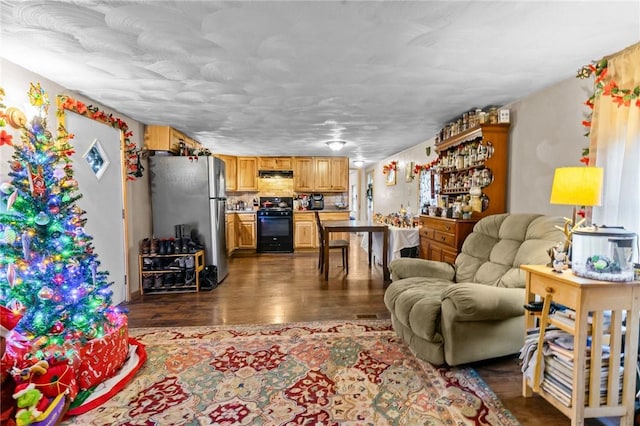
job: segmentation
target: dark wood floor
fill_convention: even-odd
[[[366,253],[356,245],[354,235],[350,252],[349,274],[345,275],[341,265],[340,252],[332,253],[329,281],[325,282],[317,269],[317,253],[238,255],[231,258],[229,275],[215,290],[197,293],[144,295],[124,305],[128,311],[129,327],[161,327],[203,325],[281,323],[338,319],[379,319],[390,318],[383,302],[383,288],[381,266],[368,267]],[[523,425],[565,426],[572,422],[540,397],[525,398],[521,396],[521,373],[517,358],[514,356],[471,365]],[[586,425],[618,424],[590,419]]]

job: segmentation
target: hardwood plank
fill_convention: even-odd
[[[128,309],[129,327],[163,327],[182,326],[283,323],[324,320],[375,319],[390,318],[389,313],[383,303],[384,290],[381,267],[374,262],[369,270],[367,253],[359,247],[360,238],[351,237],[349,274],[345,276],[339,252],[331,253],[329,281],[325,282],[317,268],[318,254],[313,252],[288,254],[244,254],[230,258],[228,277],[215,290],[193,293],[144,295],[121,306]],[[471,364],[506,406],[523,425],[567,426],[571,424],[568,419],[539,396],[525,398],[521,396],[521,373],[517,356],[513,356]],[[584,423],[591,426],[616,423],[608,419],[589,419]]]

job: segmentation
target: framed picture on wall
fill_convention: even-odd
[[[414,172],[415,163],[413,162],[408,162],[406,166],[405,173],[405,183],[409,183],[413,181],[415,177]]]
[[[387,173],[386,176],[386,180],[385,182],[387,186],[394,185],[396,184],[396,169],[394,168],[390,168]]]

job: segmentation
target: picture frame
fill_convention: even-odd
[[[387,173],[386,176],[385,182],[387,186],[391,186],[396,184],[396,169],[394,168],[390,168]]]
[[[409,183],[413,181],[415,177],[414,171],[415,163],[412,161],[407,163],[405,171],[405,183]]]

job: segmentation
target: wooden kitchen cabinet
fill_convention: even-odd
[[[424,259],[452,263],[454,263],[465,239],[472,232],[474,224],[480,219],[452,219],[421,215],[419,220],[420,222],[420,257]]]
[[[294,212],[293,218],[294,230],[294,250],[301,249],[312,249],[318,247],[318,234],[315,222],[315,214],[312,212]]]
[[[294,191],[304,193],[306,192],[310,193],[314,190],[315,164],[313,157],[293,157],[293,181]]]
[[[169,151],[177,154],[179,151],[180,143],[184,143],[189,148],[194,149],[200,147],[199,143],[181,132],[168,126],[162,126],[152,125],[145,128],[144,144],[145,148],[151,151]]]
[[[346,192],[348,189],[348,157],[315,157],[315,179],[314,190],[317,192]]]
[[[229,155],[216,154],[215,157],[219,158],[225,162],[225,171],[226,187],[226,191],[235,191],[237,188],[237,157]]]
[[[237,243],[237,249],[256,249],[257,238],[256,233],[257,228],[256,221],[256,213],[236,213]]]
[[[319,240],[318,232],[315,220],[315,211],[298,211],[294,213],[294,249],[317,249],[319,246]],[[327,212],[319,211],[320,221],[327,220],[349,220],[349,212]],[[348,241],[350,237],[350,233],[331,233],[331,239],[343,239]]]
[[[236,213],[227,213],[225,219],[226,219],[225,224],[226,242],[227,254],[230,255],[235,251],[236,247]]]
[[[237,174],[236,191],[258,191],[258,157],[237,157]]]
[[[258,157],[258,170],[271,170],[275,171],[288,170],[292,170],[292,157]]]
[[[321,222],[324,221],[344,221],[349,220],[349,212],[345,211],[346,212],[319,212]],[[350,239],[350,233],[346,232],[342,233],[332,232],[330,235],[331,239],[339,239],[349,241]]]

